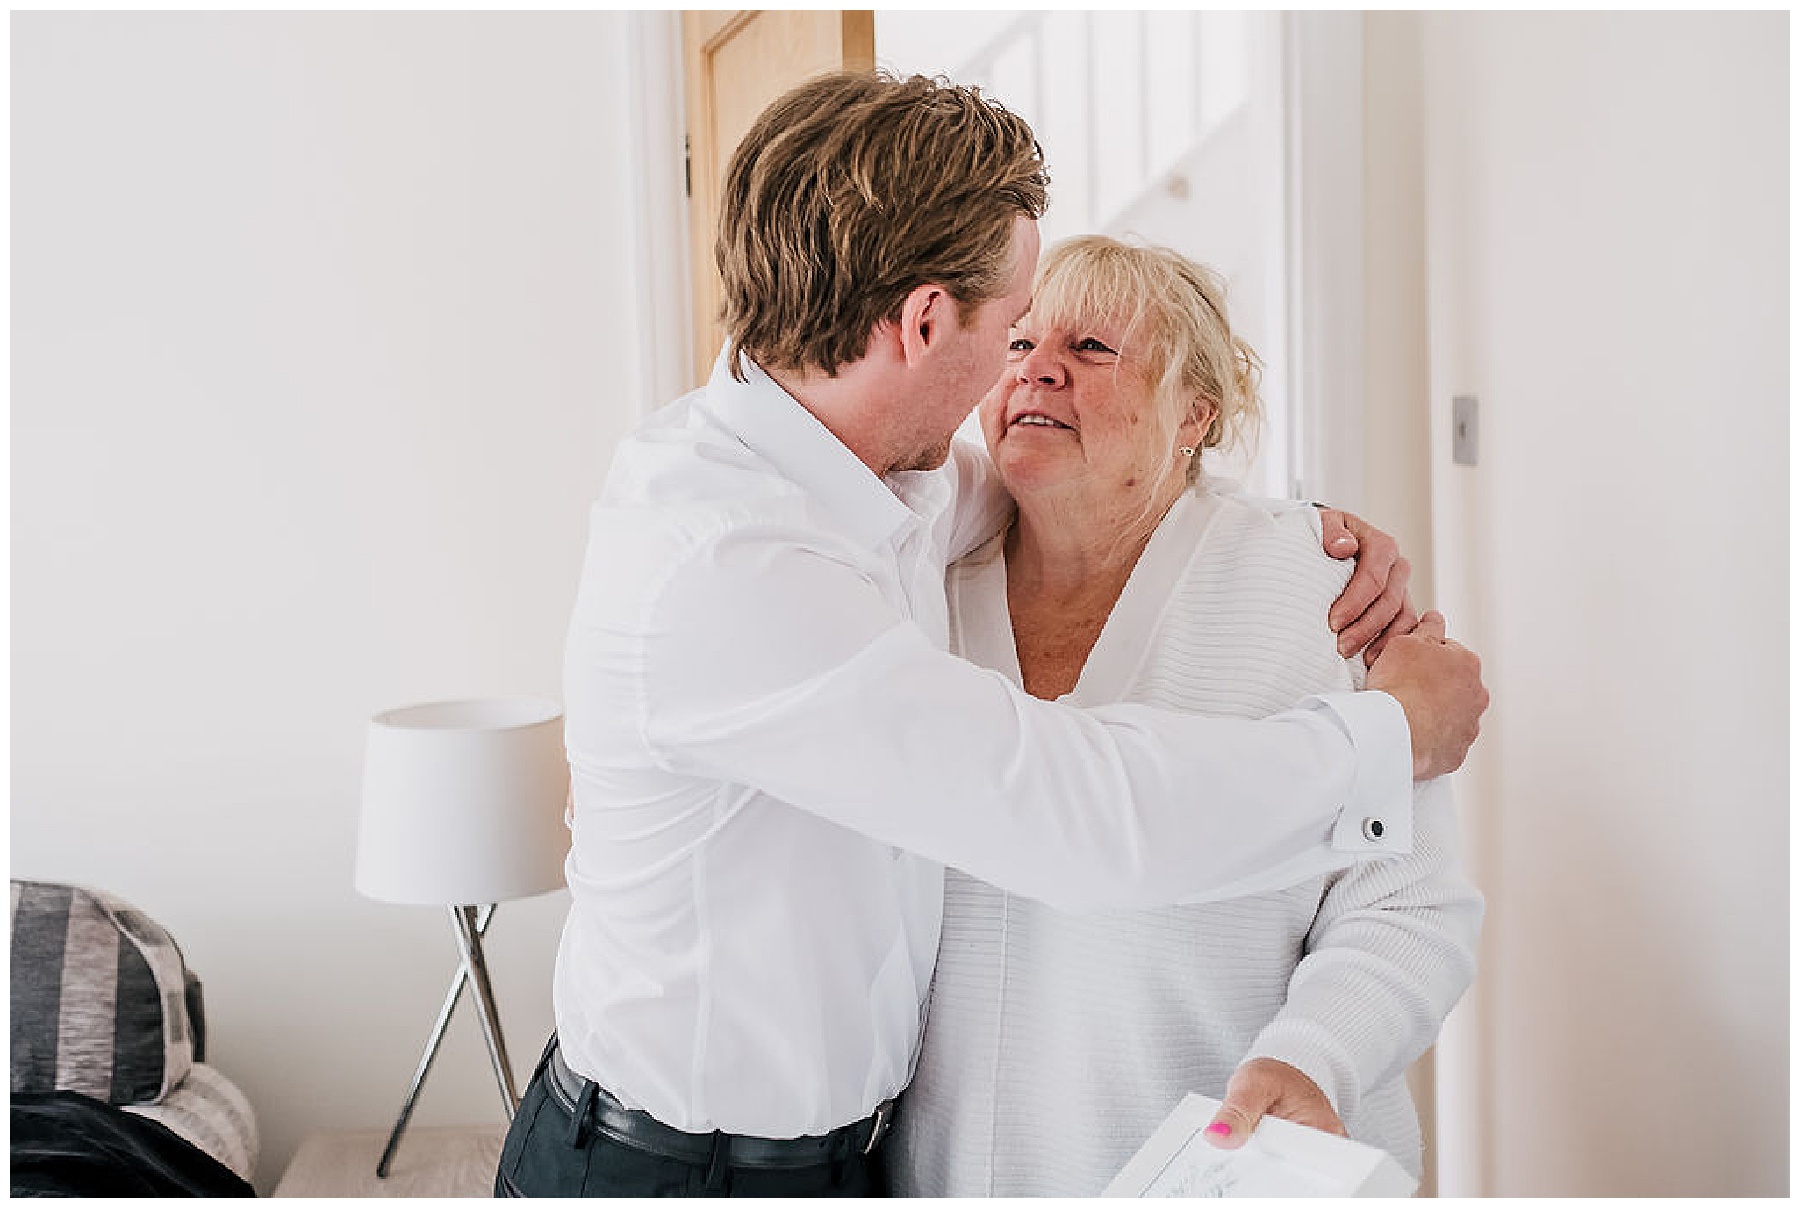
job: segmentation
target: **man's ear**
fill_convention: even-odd
[[[948,329],[946,325],[955,322],[953,311],[954,301],[943,286],[928,283],[917,287],[903,300],[896,330],[903,358],[909,366],[915,365],[938,344]]]

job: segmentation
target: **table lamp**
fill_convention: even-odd
[[[358,892],[385,902],[447,906],[461,958],[399,1116],[376,1170],[384,1178],[464,987],[470,985],[509,1120],[519,1103],[481,943],[497,904],[562,888],[570,837],[564,818],[569,785],[559,705],[536,699],[490,699],[423,704],[378,713],[368,731],[355,876]]]

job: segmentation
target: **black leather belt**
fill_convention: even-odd
[[[641,1150],[703,1166],[722,1161],[732,1166],[777,1169],[796,1169],[842,1160],[856,1154],[871,1154],[882,1141],[893,1118],[894,1101],[884,1102],[870,1117],[822,1136],[773,1139],[730,1134],[693,1134],[664,1125],[646,1113],[624,1107],[602,1087],[568,1068],[556,1046],[545,1066],[545,1081],[552,1096],[572,1115],[579,1117],[586,1111],[597,1130],[616,1140]]]

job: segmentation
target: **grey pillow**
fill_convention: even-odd
[[[75,886],[14,880],[11,891],[11,1087],[14,1094],[70,1090],[118,1105],[158,1103],[188,1074],[194,1059],[195,1037],[188,1002],[188,978],[181,953],[166,930],[115,896]]]

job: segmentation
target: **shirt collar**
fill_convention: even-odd
[[[822,505],[821,512],[859,542],[876,549],[907,524],[922,519],[831,432],[748,356],[741,358],[747,381],[739,382],[729,371],[729,345],[716,361],[700,405],[717,422]]]

